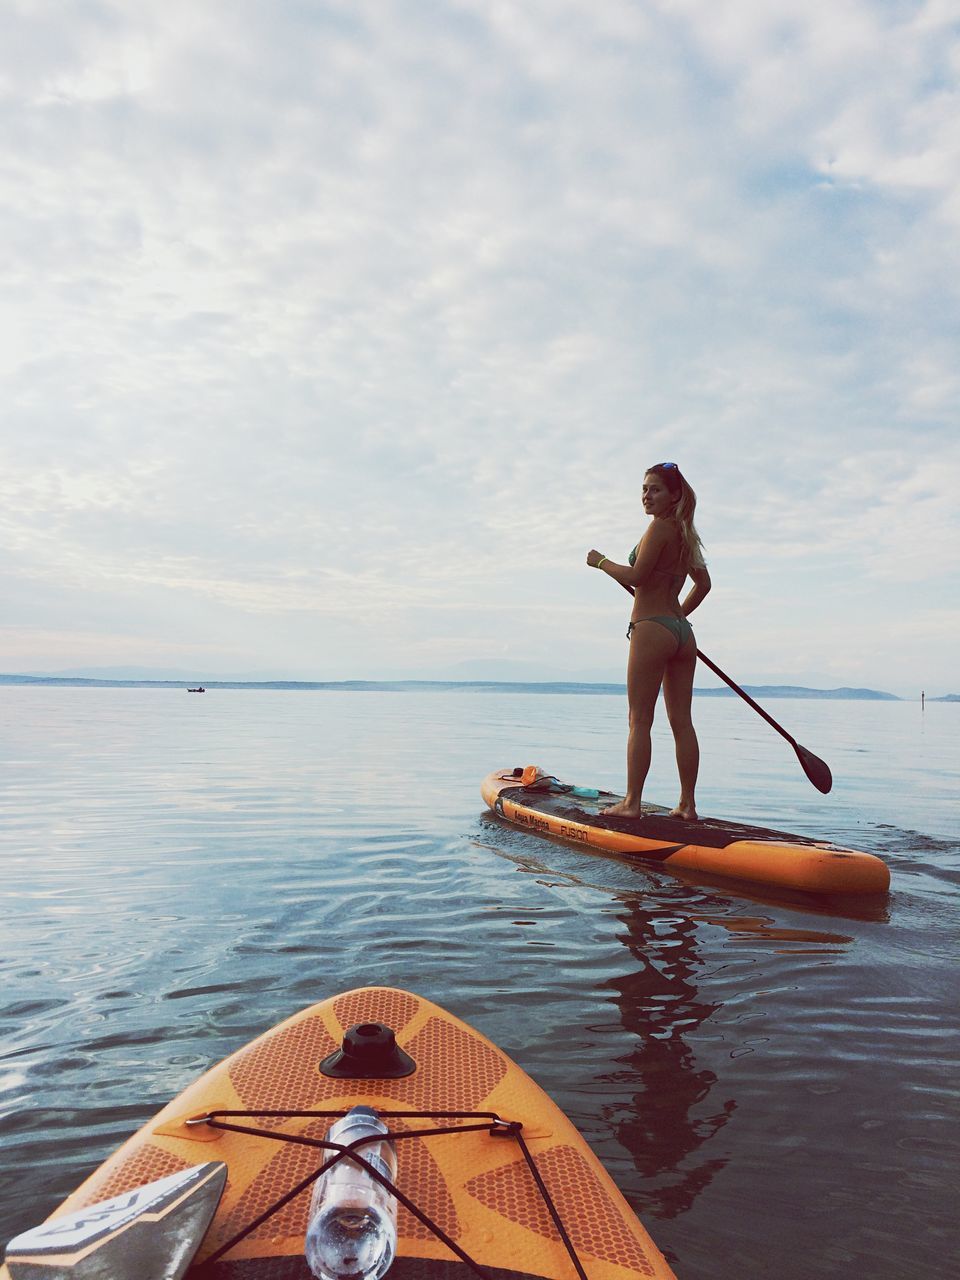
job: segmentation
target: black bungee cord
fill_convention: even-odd
[[[333,1152],[333,1156],[308,1175],[206,1258],[198,1270],[211,1267],[343,1158],[348,1155],[427,1228],[482,1280],[490,1280],[489,1274],[444,1232],[438,1225],[376,1168],[359,1154],[358,1149],[388,1138],[392,1141],[487,1131],[491,1136],[515,1139],[580,1280],[588,1280],[573,1244],[521,1132],[522,1122],[505,1120],[493,1112],[378,1112],[379,1116],[400,1119],[461,1119],[483,1121],[473,1124],[400,1131],[362,1137],[347,1145],[298,1135],[286,1134],[231,1122],[240,1119],[286,1119],[339,1118],[347,1113],[342,1111],[243,1111],[221,1110],[186,1120],[188,1126],[206,1125],[223,1130]]]

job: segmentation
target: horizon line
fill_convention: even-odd
[[[185,689],[194,684],[197,688],[244,689],[336,689],[373,690],[399,686],[461,688],[589,689],[624,692],[626,682],[573,680],[428,679],[424,678],[313,680],[282,679],[270,680],[212,679],[204,680],[36,675],[0,672],[0,683],[7,685],[90,687],[152,687],[168,689]],[[754,684],[741,687],[757,692],[792,691],[798,694],[840,699],[868,700],[923,701],[922,696],[908,697],[864,686],[835,686],[831,688],[785,684]],[[735,691],[723,686],[694,686],[694,694],[701,696],[737,696]],[[928,701],[960,700],[960,694],[924,695]]]

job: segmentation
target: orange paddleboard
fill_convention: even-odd
[[[113,1280],[197,1275],[213,1280],[310,1280],[303,1253],[311,1185],[289,1198],[332,1154],[310,1142],[323,1139],[335,1116],[359,1104],[373,1107],[394,1136],[398,1162],[395,1186],[422,1216],[401,1204],[397,1221],[397,1255],[386,1280],[445,1280],[484,1274],[494,1280],[623,1280],[673,1277],[673,1272],[586,1142],[560,1109],[506,1054],[473,1028],[426,999],[396,988],[366,987],[330,998],[293,1016],[223,1061],[186,1089],[91,1175],[42,1226],[8,1244],[3,1279],[109,1274]],[[179,1232],[181,1253],[189,1230],[196,1234],[189,1255],[163,1270],[149,1239],[165,1224],[190,1211],[192,1225]],[[92,1271],[100,1247],[117,1249],[120,1261]],[[82,1236],[93,1224],[104,1242],[87,1246]],[[443,1128],[453,1132],[405,1136]]]
[[[684,869],[814,893],[886,893],[891,879],[887,865],[874,855],[773,830],[709,819],[692,822],[670,817],[666,808],[644,804],[642,816],[634,818],[607,818],[602,810],[621,798],[613,793],[562,783],[534,766],[491,772],[480,785],[484,800],[498,815],[534,834],[554,836],[586,846],[661,864],[671,869]]]

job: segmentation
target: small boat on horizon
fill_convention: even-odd
[[[205,693],[206,691],[203,686],[199,686],[195,688],[189,688],[188,686],[187,692],[192,693]]]

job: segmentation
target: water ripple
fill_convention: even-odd
[[[504,1046],[568,1110],[684,1276],[730,1280],[744,1272],[797,1280],[830,1280],[842,1270],[883,1280],[946,1276],[956,1239],[951,1132],[958,1111],[951,1077],[960,1051],[955,983],[959,857],[954,812],[959,753],[953,721],[928,722],[922,733],[927,773],[903,766],[918,742],[910,707],[791,703],[791,728],[834,762],[838,784],[829,800],[809,794],[789,752],[776,756],[763,725],[745,727],[718,698],[697,709],[704,750],[704,812],[775,825],[881,853],[894,869],[890,899],[839,902],[706,880],[530,837],[481,812],[477,783],[490,768],[533,758],[561,775],[617,784],[622,766],[622,705],[604,696],[222,694],[206,703],[152,691],[7,690],[0,763],[5,944],[0,970],[1,1236],[9,1236],[42,1216],[109,1151],[210,1064],[306,1004],[364,982],[410,987],[448,1006]],[[657,726],[650,795],[668,797],[675,786],[665,726]]]

